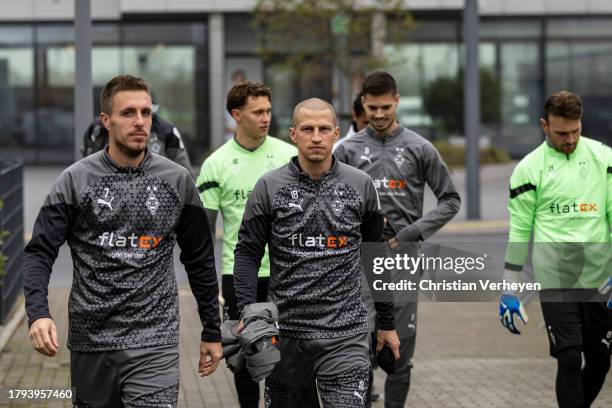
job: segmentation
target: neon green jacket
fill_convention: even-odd
[[[222,275],[233,275],[234,253],[246,203],[257,180],[265,173],[288,163],[291,157],[298,153],[295,147],[274,137],[267,136],[263,143],[253,151],[247,150],[239,144],[233,138],[220,147],[206,159],[202,166],[200,174],[196,182],[204,208],[221,212],[223,221]],[[262,259],[259,273],[259,277],[270,277],[268,251]]]
[[[533,261],[536,280],[542,284],[542,288],[596,288],[610,273],[610,252],[612,213],[612,149],[597,141],[581,136],[574,152],[568,155],[555,151],[546,141],[520,161],[514,170],[510,180],[510,198],[508,206],[510,217],[509,241],[505,255],[506,268],[520,271],[527,260],[530,237],[533,231]]]

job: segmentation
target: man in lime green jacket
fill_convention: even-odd
[[[582,102],[578,96],[567,91],[559,91],[547,98],[541,125],[547,139],[519,163],[511,175],[509,204],[510,220],[509,242],[506,251],[504,280],[514,282],[521,280],[521,271],[527,260],[529,240],[533,232],[533,263],[536,281],[541,285],[540,297],[542,310],[549,337],[550,353],[558,362],[556,385],[557,400],[560,407],[589,407],[601,389],[610,366],[610,345],[612,338],[612,302],[607,302],[596,290],[601,285],[602,292],[609,291],[612,282],[610,256],[612,213],[612,151],[610,147],[581,135]],[[502,324],[514,334],[520,334],[514,323],[515,313],[523,323],[527,323],[527,316],[516,292],[507,291],[502,294],[499,311]]]

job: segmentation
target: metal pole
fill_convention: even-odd
[[[480,108],[480,91],[479,58],[478,48],[479,44],[479,31],[478,0],[465,0],[463,15],[465,54],[464,97],[464,115],[466,146],[466,169],[467,191],[467,219],[480,219],[480,190],[479,167]]]
[[[210,125],[211,139],[210,148],[215,149],[224,143],[225,113],[225,104],[226,82],[224,72],[225,63],[224,32],[224,19],[223,14],[218,13],[214,13],[209,16],[209,70],[210,92]]]
[[[89,125],[93,117],[93,97],[91,53],[92,49],[92,35],[91,4],[90,0],[75,0],[75,86],[74,93],[75,97],[74,120],[74,157],[77,162],[81,157],[80,149],[82,142],[82,134]]]

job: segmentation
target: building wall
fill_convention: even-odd
[[[92,14],[94,19],[103,20],[117,20],[126,14],[177,13],[239,13],[250,12],[257,0],[92,0]],[[603,13],[612,13],[612,2],[604,0],[479,0],[479,11],[482,16],[551,15],[577,14],[584,15],[599,15]],[[0,0],[0,21],[53,21],[74,19],[74,0]],[[465,0],[405,0],[406,6],[411,10],[417,11],[426,10],[461,10]]]
[[[251,15],[243,11],[254,1],[141,1],[92,1],[94,15],[93,78],[96,110],[98,106],[97,94],[107,80],[120,73],[140,75],[151,84],[162,107],[162,116],[176,123],[183,134],[194,164],[199,164],[208,153],[223,141],[225,93],[231,86],[231,74],[238,69],[245,70],[248,79],[266,82],[273,90],[273,136],[286,137],[294,103],[314,95],[332,101],[336,98],[333,67],[323,66],[315,73],[295,72],[262,60],[257,53],[257,33],[249,26]],[[612,1],[583,1],[578,12],[566,1],[487,1],[481,1],[480,59],[482,68],[492,73],[500,88],[498,120],[483,125],[483,136],[519,158],[543,139],[538,124],[541,107],[547,94],[559,89],[569,89],[581,95],[585,103],[584,134],[612,144],[612,116],[607,108],[612,102],[612,14],[591,15],[612,6]],[[0,0],[3,11],[0,24],[0,135],[0,157],[24,156],[31,163],[68,163],[72,158],[73,129],[74,37],[71,0],[10,1]],[[400,121],[431,139],[448,137],[452,132],[445,131],[426,112],[423,105],[423,91],[440,78],[455,78],[463,65],[460,1],[415,1],[406,2],[413,8],[418,27],[401,41],[386,44],[383,52],[398,64],[386,66],[397,78],[401,93]],[[211,46],[210,15],[221,17],[223,31]],[[448,11],[444,13],[421,10],[434,5]],[[211,10],[231,10],[223,14],[200,14]]]

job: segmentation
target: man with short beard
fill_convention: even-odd
[[[338,146],[334,153],[338,160],[362,170],[373,178],[380,198],[382,211],[387,221],[385,237],[391,248],[397,248],[400,243],[413,243],[426,240],[446,224],[459,210],[460,198],[454,186],[447,167],[437,150],[429,141],[398,123],[397,110],[400,98],[395,80],[388,72],[376,71],[365,76],[362,91],[362,101],[369,124],[365,129]],[[404,406],[409,391],[412,362],[416,340],[417,318],[417,300],[396,297],[394,313],[401,343],[401,359],[394,373],[387,376],[384,394],[386,408],[398,408]],[[438,200],[435,208],[423,215],[424,188],[427,183]]]
[[[31,240],[25,248],[24,265],[24,287],[30,339],[37,352],[52,357],[56,355],[59,347],[56,326],[50,314],[47,296],[50,274],[60,246],[67,241],[71,251],[74,268],[74,280],[70,294],[68,347],[71,351],[71,378],[74,406],[118,406],[176,407],[179,384],[179,325],[178,294],[173,265],[173,247],[178,243],[204,330],[201,335],[199,373],[206,377],[214,372],[221,356],[220,325],[218,310],[218,286],[208,222],[192,179],[187,170],[166,158],[152,154],[147,148],[152,113],[149,87],[140,79],[125,74],[112,79],[101,92],[101,119],[109,134],[108,148],[81,160],[64,171],[55,182],[38,215]]]
[[[515,284],[523,280],[522,269],[528,258],[530,241],[533,234],[532,260],[535,277],[541,288],[539,294],[542,312],[548,334],[550,355],[557,360],[556,387],[557,402],[560,408],[589,408],[596,398],[605,381],[609,369],[612,338],[612,296],[607,299],[596,291],[601,284],[601,292],[609,292],[612,288],[611,239],[612,227],[612,149],[602,143],[581,135],[583,107],[580,96],[564,90],[551,94],[545,102],[540,125],[547,139],[517,164],[510,179],[508,208],[510,216],[509,240],[506,251],[504,280]],[[528,319],[517,291],[507,290],[502,293],[499,308],[501,324],[513,334],[521,335],[514,321],[515,314],[525,325]]]

